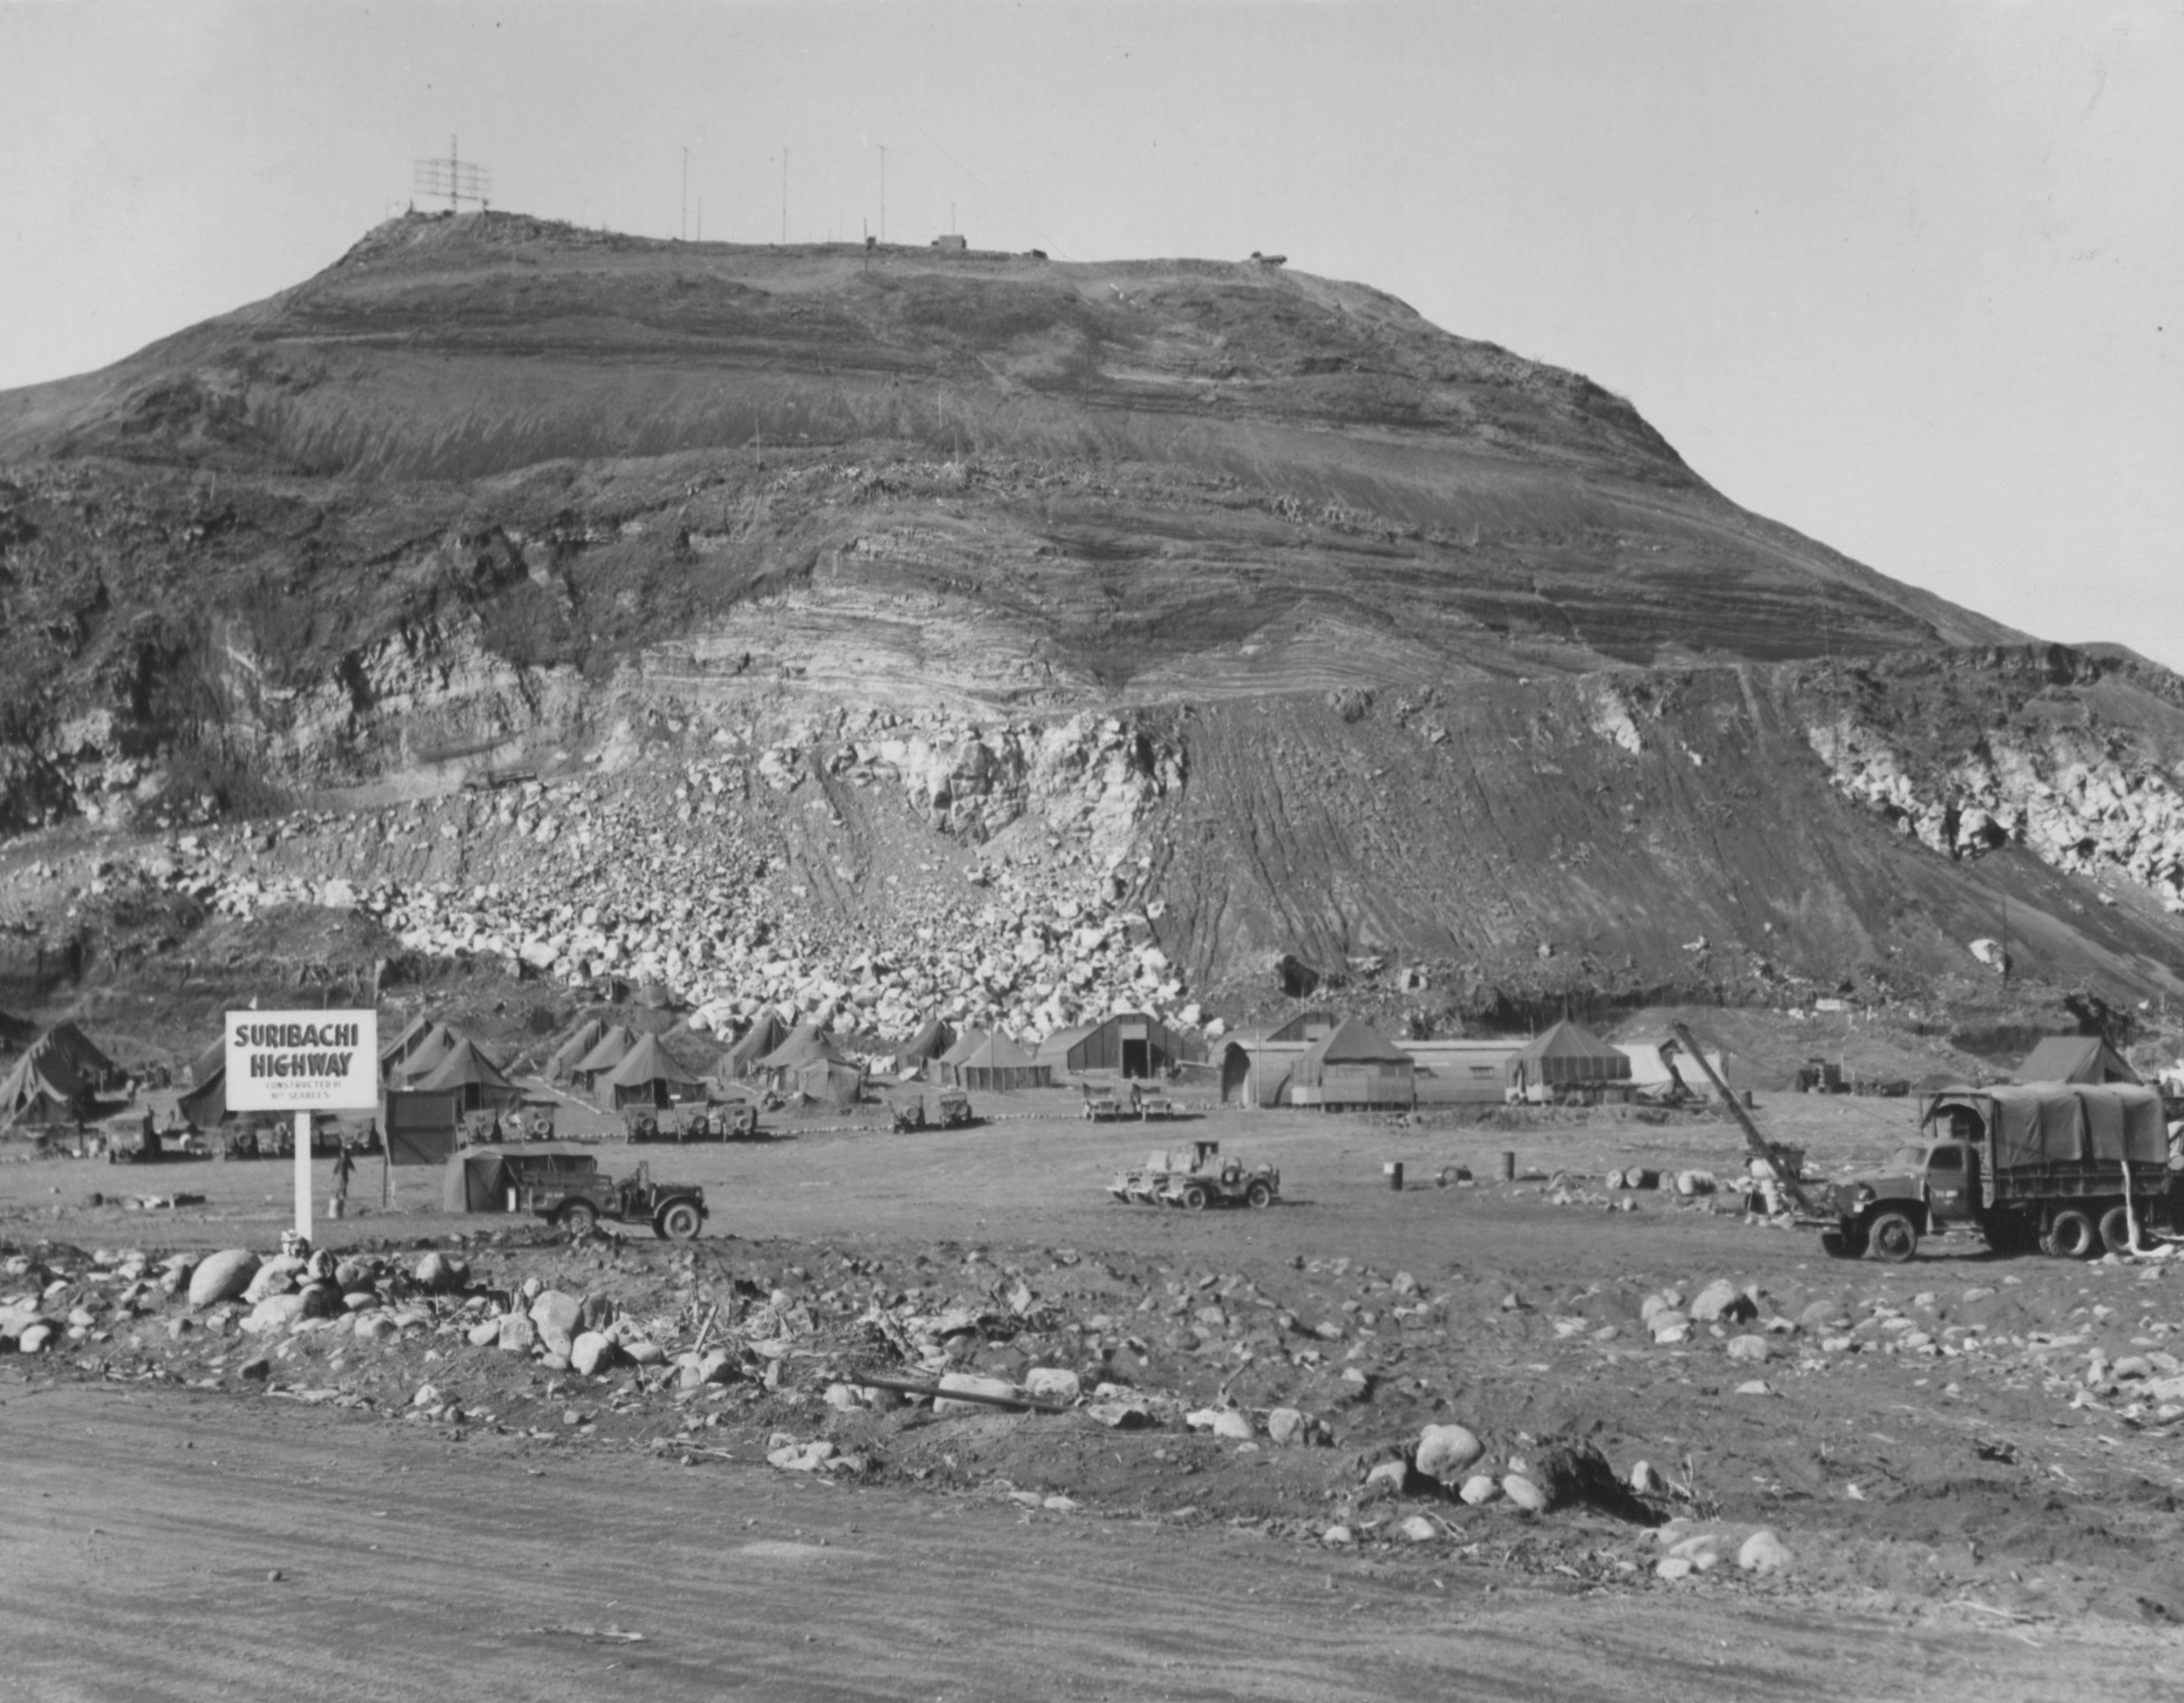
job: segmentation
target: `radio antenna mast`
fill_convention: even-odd
[[[457,137],[451,135],[448,155],[444,158],[416,160],[415,186],[419,195],[447,198],[450,214],[459,211],[461,202],[475,203],[482,210],[488,205],[491,188],[488,173],[485,168],[460,160]]]

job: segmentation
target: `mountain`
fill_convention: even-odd
[[[783,939],[784,999],[937,1001],[1039,1027],[1123,998],[1247,1007],[1271,988],[1337,980],[1468,1012],[1675,993],[1768,1004],[1985,972],[1969,949],[2007,913],[2021,965],[2119,1003],[2174,982],[2184,878],[2184,688],[2126,651],[2047,647],[1741,509],[1704,484],[1629,403],[1580,376],[1440,331],[1390,296],[1260,260],[1072,264],[981,251],[660,243],[498,214],[391,220],[315,278],[87,376],[0,395],[0,823],[25,852],[86,831],[120,843],[256,812],[291,813],[252,882],[341,883],[415,951],[521,954],[560,977],[622,966],[731,999]],[[955,983],[902,971],[939,938],[976,943]],[[648,824],[632,846],[574,839],[578,810]],[[659,836],[710,906],[645,883]],[[606,882],[610,924],[584,925],[570,884]],[[245,904],[232,865],[171,876]]]

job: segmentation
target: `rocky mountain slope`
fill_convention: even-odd
[[[410,954],[483,953],[549,977],[660,977],[731,1017],[766,999],[895,1028],[935,1004],[1045,1028],[1124,1001],[1240,1011],[1277,990],[1340,980],[1472,1014],[1665,996],[1794,1003],[1848,981],[1876,988],[1980,971],[1970,943],[2005,932],[2021,968],[2120,1004],[2173,983],[2184,892],[2184,687],[2128,654],[2046,648],[1738,509],[1699,481],[1630,405],[1580,377],[1443,333],[1386,295],[1258,261],[1060,264],[1038,256],[655,243],[499,214],[393,220],[315,279],[84,377],[0,395],[0,927],[38,966],[103,899],[139,888],[187,901],[168,950],[203,916],[301,902],[363,907]]]

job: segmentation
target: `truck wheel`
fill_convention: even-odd
[[[1193,1184],[1187,1187],[1183,1192],[1180,1204],[1187,1210],[1194,1211],[1204,1210],[1207,1204],[1206,1191],[1200,1185]]]
[[[1274,1196],[1271,1187],[1263,1181],[1256,1181],[1250,1186],[1245,1197],[1248,1206],[1253,1209],[1263,1210],[1272,1206]]]
[[[596,1208],[587,1201],[572,1201],[562,1206],[555,1216],[555,1222],[571,1233],[578,1235],[589,1234],[596,1227],[599,1216]]]
[[[2052,1256],[2068,1259],[2084,1259],[2094,1252],[2098,1244],[2093,1222],[2086,1213],[2072,1209],[2056,1214],[2041,1243],[2042,1251]]]
[[[1851,1234],[1841,1230],[1829,1230],[1822,1233],[1819,1239],[1822,1250],[1828,1257],[1840,1260],[1861,1259],[1866,1251],[1863,1238],[1853,1238]]]
[[[1891,1210],[1877,1216],[1868,1227],[1867,1239],[1875,1259],[1888,1263],[1906,1263],[1915,1255],[1919,1241],[1918,1229],[1908,1214]]]
[[[674,1200],[662,1207],[655,1220],[655,1233],[660,1238],[681,1241],[694,1240],[699,1235],[702,1223],[702,1216],[695,1204],[688,1200]]]
[[[2125,1207],[2118,1205],[2108,1210],[2100,1219],[2098,1228],[2102,1244],[2109,1253],[2129,1254],[2132,1251],[2130,1218]]]

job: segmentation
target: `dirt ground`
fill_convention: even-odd
[[[8,1522],[0,1613],[25,1695],[213,1695],[265,1663],[324,1695],[405,1691],[463,1656],[480,1695],[593,1695],[616,1661],[651,1695],[730,1687],[771,1695],[1821,1695],[2026,1696],[2077,1679],[2114,1695],[2162,1695],[2184,1676],[2183,1404],[2159,1396],[2184,1319],[2176,1262],[2067,1264],[1937,1243],[1908,1268],[1841,1263],[1724,1201],[1602,1188],[1609,1167],[1736,1169],[1734,1126],[1613,1116],[1481,1127],[1228,1111],[1165,1126],[1091,1126],[1031,1095],[963,1132],[780,1126],[783,1139],[722,1148],[601,1148],[603,1160],[704,1184],[713,1216],[694,1249],[638,1238],[573,1246],[545,1227],[425,1210],[431,1180],[400,1172],[396,1207],[322,1226],[322,1244],[404,1271],[425,1244],[468,1256],[473,1295],[390,1300],[404,1327],[384,1340],[178,1328],[181,1303],[114,1288],[124,1251],[273,1246],[290,1200],[286,1163],[0,1165],[0,1244],[33,1275],[0,1277],[0,1304],[42,1283],[47,1313],[84,1321],[44,1355],[0,1357],[0,1431],[30,1517]],[[588,1379],[465,1335],[526,1277],[627,1312],[672,1353],[722,1319],[788,1344],[723,1386],[683,1392],[641,1366]],[[885,1338],[952,1311],[980,1322],[951,1338],[951,1365],[1011,1378],[1053,1366],[1132,1394],[1154,1422],[1116,1431],[1089,1417],[827,1406],[824,1391],[900,1359]],[[1638,1506],[1468,1507],[1425,1481],[1368,1483],[1435,1422],[1475,1430],[1491,1471],[1554,1444],[1589,1444],[1619,1476],[1646,1460],[1670,1486]],[[1282,1167],[1284,1202],[1270,1211],[1191,1214],[1115,1205],[1103,1186],[1117,1166],[1197,1135]],[[1907,1103],[1779,1096],[1761,1114],[1825,1169],[1877,1157],[1910,1132]],[[1776,1533],[1794,1558],[1787,1573],[1658,1577],[1662,1519],[1726,1533]],[[1641,1305],[1724,1278],[1753,1299],[1751,1322],[1657,1345]],[[764,1465],[770,1450],[821,1439],[848,1470],[794,1474]],[[1184,1414],[1225,1405],[1247,1416],[1250,1443],[1188,1428]],[[1268,1422],[1282,1407],[1307,1416],[1318,1446],[1276,1447]],[[114,1197],[180,1189],[204,1204],[148,1212]],[[1435,1187],[1458,1164],[1483,1183]],[[352,1196],[377,1199],[373,1162]]]

